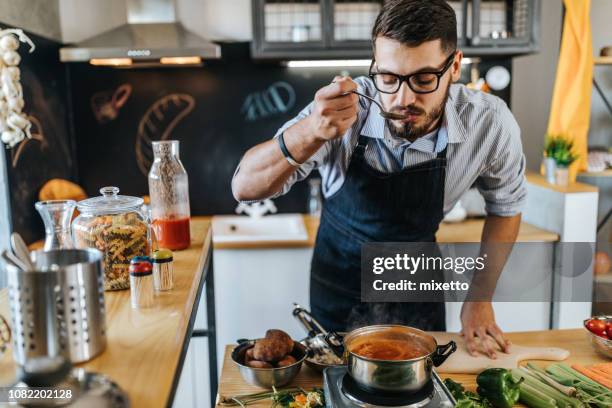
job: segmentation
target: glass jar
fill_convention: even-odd
[[[75,200],[48,200],[35,203],[35,207],[43,220],[45,228],[45,235],[44,250],[49,251],[59,249],[70,249],[74,247],[70,229],[70,225],[76,204]]]
[[[152,226],[157,243],[161,247],[176,250],[187,248],[190,244],[190,214],[188,180],[187,173],[179,158],[179,141],[173,140],[169,141],[152,141],[154,160],[148,176]]]
[[[149,250],[148,237],[148,227],[143,216],[140,211],[143,202],[142,198],[119,195],[119,187],[103,187],[100,191],[102,196],[91,198],[78,202],[77,207],[80,213],[74,220],[72,225],[73,240],[76,248],[94,248],[99,250],[103,253],[104,267],[104,290],[117,290],[129,288],[130,283],[129,270],[130,260],[137,256],[146,256]]]

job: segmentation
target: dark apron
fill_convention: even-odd
[[[360,136],[350,162],[344,183],[340,190],[324,202],[311,266],[310,289],[310,304],[313,315],[328,330],[347,331],[357,327],[374,324],[402,324],[426,330],[445,331],[445,305],[442,298],[439,302],[411,302],[379,303],[361,302],[361,244],[368,242],[435,242],[435,234],[443,217],[444,192],[446,161],[446,149],[438,154],[436,158],[393,174],[384,174],[370,167],[363,158],[369,137]],[[442,271],[434,277],[442,280]]]

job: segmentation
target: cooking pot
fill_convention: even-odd
[[[374,325],[360,328],[352,331],[344,337],[345,352],[348,362],[348,373],[363,390],[370,392],[396,392],[401,393],[418,391],[431,381],[433,367],[438,367],[457,349],[454,340],[444,345],[438,345],[434,337],[419,329],[400,325]],[[395,344],[405,343],[407,347],[411,347],[419,352],[417,357],[399,360],[393,359],[371,358],[356,354],[352,349],[367,341],[389,341]]]

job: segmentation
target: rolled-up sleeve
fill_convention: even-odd
[[[268,198],[275,198],[287,193],[295,183],[304,179],[315,169],[319,168],[323,163],[329,151],[329,142],[322,145],[320,149],[300,166],[296,168],[296,170],[285,183],[280,191]],[[281,126],[273,137],[275,139],[282,133],[299,121],[305,118],[310,114],[313,104],[312,102],[300,111],[298,115]],[[240,170],[240,166],[239,164],[234,173],[234,177]],[[249,204],[252,201],[242,201]]]
[[[485,200],[487,214],[502,216],[514,216],[521,212],[526,200],[525,172],[526,162],[522,147],[520,128],[512,114],[505,104],[500,104],[496,122],[490,135],[496,140],[483,170],[477,179],[476,186]]]

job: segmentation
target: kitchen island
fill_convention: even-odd
[[[585,365],[608,362],[608,360],[596,354],[589,344],[586,331],[582,329],[573,329],[569,330],[557,330],[507,333],[507,337],[511,342],[525,346],[544,347],[559,347],[567,350],[571,353],[565,363],[570,364],[578,363]],[[230,355],[234,345],[227,345],[225,351],[225,357],[219,385],[219,393],[217,397],[217,403],[220,395],[225,397],[262,391],[262,389],[248,384],[241,377],[237,367],[232,361]],[[303,365],[297,378],[288,386],[298,386],[308,389],[322,386],[322,375]],[[468,390],[476,391],[476,375],[468,374],[445,374],[442,370],[438,373],[442,379],[450,378],[464,385]],[[248,406],[257,407],[271,407],[270,401],[264,401]],[[530,360],[538,365],[544,367],[554,362]],[[222,407],[218,402],[216,407]]]
[[[130,290],[105,292],[107,336],[107,345],[105,351],[97,357],[78,366],[90,371],[106,374],[128,393],[132,407],[164,407],[172,405],[190,340],[204,282],[212,275],[212,232],[210,221],[194,218],[191,224],[191,245],[188,249],[174,252],[174,290],[158,293],[154,308],[135,310],[130,307]],[[8,385],[14,382],[15,369],[11,346],[0,359],[0,385]],[[0,293],[0,314],[9,318],[8,291],[4,288]]]

